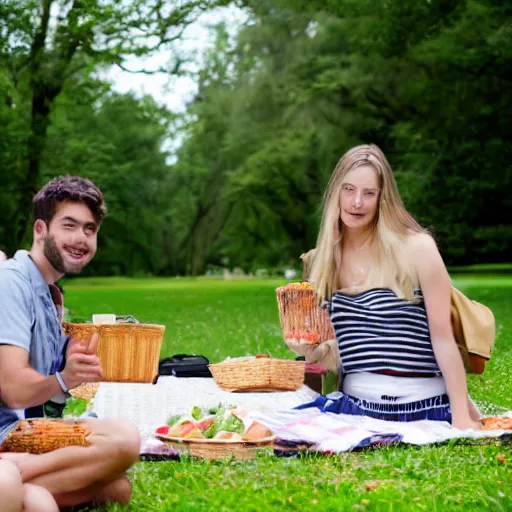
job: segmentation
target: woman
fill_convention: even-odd
[[[19,512],[23,511],[28,512],[58,512],[58,507],[55,501],[49,492],[45,488],[30,484],[22,484],[21,476],[19,471],[15,464],[7,460],[0,460],[0,497],[2,501],[1,510],[5,512]]]
[[[351,149],[339,161],[332,175],[325,194],[322,220],[309,280],[317,294],[325,299],[336,334],[341,362],[341,385],[335,402],[329,401],[331,409],[341,413],[358,414],[396,421],[408,421],[426,419],[449,421],[458,429],[479,428],[479,413],[468,397],[465,370],[453,335],[450,318],[450,278],[433,238],[415,221],[402,204],[391,168],[381,150],[376,145],[363,145]],[[318,360],[317,354],[328,347],[321,347],[314,352],[306,354],[308,360]]]

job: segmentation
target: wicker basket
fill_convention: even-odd
[[[167,444],[173,446],[182,455],[202,458],[210,460],[217,460],[227,458],[233,458],[239,460],[246,460],[254,458],[258,449],[261,449],[272,445],[274,436],[262,439],[256,442],[252,442],[236,440],[194,439],[186,439],[157,434],[156,436]]]
[[[95,382],[87,382],[89,383],[84,383],[80,385],[75,388],[69,390],[69,393],[74,397],[84,399],[88,401],[92,401],[97,393],[99,389],[99,383]]]
[[[80,324],[64,323],[63,327],[66,334],[87,343],[94,332],[99,331],[100,335],[98,351],[104,381],[117,382],[140,382],[153,383],[158,374],[158,365],[165,327],[161,325],[123,323],[115,324]]]
[[[295,361],[266,358],[257,358],[238,361],[227,361],[215,364],[209,365],[212,375],[218,386],[227,391],[246,391],[250,392],[263,391],[295,391],[303,384],[305,373],[305,363],[301,361]]]
[[[26,452],[34,454],[39,454],[46,453],[61,448],[71,446],[88,446],[87,437],[90,433],[83,424],[76,422],[52,419],[34,419],[32,420],[20,420],[14,430],[9,433],[0,448],[0,451],[11,452]]]
[[[327,310],[320,308],[317,296],[307,281],[300,283],[292,283],[276,289],[280,320],[281,326],[285,340],[289,340],[296,343],[301,343],[316,344],[335,338],[335,333]]]

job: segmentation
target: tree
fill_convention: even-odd
[[[193,21],[200,12],[228,3],[223,0],[193,0],[181,2],[177,5],[159,0],[148,2],[141,0],[116,1],[112,0],[4,0],[0,6],[0,62],[9,73],[12,95],[8,93],[8,101],[14,103],[19,97],[24,99],[18,106],[28,109],[24,115],[28,128],[25,134],[25,158],[20,164],[21,183],[15,194],[15,206],[8,219],[10,229],[14,230],[15,236],[8,242],[10,251],[21,242],[26,233],[31,199],[39,184],[41,164],[53,107],[69,79],[83,72],[90,73],[99,66],[117,65],[128,71],[125,62],[131,56],[143,57],[172,47],[173,43],[179,39],[185,27]],[[174,74],[180,70],[181,58],[175,53],[167,71]]]
[[[42,167],[42,175],[45,180],[57,175],[75,173],[93,180],[103,191],[108,206],[108,214],[101,229],[100,240],[100,250],[90,266],[86,269],[87,274],[116,275],[159,274],[167,265],[168,254],[163,249],[163,234],[166,228],[165,213],[168,207],[170,194],[165,185],[168,178],[169,167],[166,161],[168,155],[163,149],[163,143],[169,135],[170,126],[173,116],[164,107],[158,106],[151,97],[137,98],[130,94],[121,95],[108,91],[103,83],[91,81],[73,87],[73,92],[80,89],[80,99],[69,93],[62,93],[55,105],[52,125],[49,129],[47,145]]]
[[[407,206],[425,226],[433,228],[447,262],[508,261],[512,255],[511,201],[507,193],[511,180],[511,148],[509,141],[512,100],[510,96],[511,32],[506,20],[510,14],[509,4],[484,0],[436,2],[307,1],[283,0],[248,2],[252,16],[237,38],[237,44],[230,54],[229,108],[219,110],[218,94],[224,84],[195,100],[189,110],[195,114],[190,129],[207,126],[205,113],[229,117],[216,147],[209,148],[209,157],[230,153],[229,176],[223,192],[236,199],[232,211],[217,239],[212,238],[207,259],[219,262],[223,256],[249,267],[255,264],[281,265],[315,243],[322,191],[338,158],[352,145],[370,141],[382,147],[394,168]],[[187,142],[189,154],[200,152],[204,146],[202,137],[191,136]],[[177,169],[186,155],[180,152]]]
[[[52,1],[44,49],[39,62],[32,52],[44,19],[44,9],[35,1],[22,0],[23,10],[11,0],[1,5],[0,56],[0,122],[8,128],[0,133],[0,162],[4,175],[0,195],[5,216],[0,218],[0,243],[16,248],[27,210],[18,207],[45,178],[71,170],[99,181],[112,208],[102,233],[105,250],[93,271],[104,273],[198,274],[210,264],[227,264],[247,268],[298,264],[297,255],[315,245],[323,192],[338,158],[353,145],[371,141],[382,147],[395,171],[404,202],[421,223],[432,228],[447,262],[510,261],[512,254],[511,200],[508,193],[512,181],[511,110],[512,40],[510,3],[491,0],[410,1],[330,0],[262,0],[244,2],[250,17],[234,38],[220,25],[215,43],[205,55],[198,76],[198,91],[183,115],[174,116],[149,100],[114,94],[93,71],[113,63],[125,67],[128,55],[146,55],[169,44],[189,18],[173,16],[166,3],[155,1]],[[221,2],[185,2],[176,12],[187,16]],[[36,91],[43,91],[44,102],[41,130],[34,128]],[[170,133],[181,142],[172,162],[163,147]],[[38,162],[36,184],[27,179],[30,158]],[[69,62],[62,51],[71,40],[79,41]],[[154,30],[151,40],[131,37]],[[39,133],[44,146],[34,145],[34,133]],[[39,74],[32,73],[31,60],[39,63]],[[14,219],[18,222],[16,236],[11,236]]]

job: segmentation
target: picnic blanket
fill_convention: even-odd
[[[208,408],[217,406],[221,403],[269,413],[292,408],[315,399],[319,395],[305,385],[296,391],[288,392],[234,393],[225,391],[218,387],[212,378],[179,378],[172,376],[161,376],[156,384],[101,383],[94,399],[93,411],[101,418],[126,419],[135,423],[142,435],[151,435],[157,427],[167,424],[169,417],[173,415],[189,413],[193,406]]]
[[[322,412],[315,408],[298,410],[293,408],[315,400],[319,395],[305,385],[295,392],[231,393],[220,389],[212,378],[179,378],[168,376],[160,377],[156,385],[143,384],[101,383],[94,400],[93,410],[100,418],[123,419],[131,420],[137,425],[142,436],[141,454],[146,454],[149,459],[161,459],[178,458],[177,452],[154,438],[153,434],[157,427],[165,424],[171,415],[188,413],[195,404],[202,408],[214,407],[220,403],[243,407],[250,410],[253,418],[264,424],[276,434],[276,453],[303,449],[316,452],[339,453],[365,447],[399,442],[419,445],[437,443],[452,439],[469,439],[498,438],[512,440],[512,432],[499,430],[485,431],[463,431],[453,428],[449,423],[427,420],[412,422],[391,422],[360,416]],[[487,415],[512,416],[512,412],[498,406],[484,403],[480,410]]]
[[[253,417],[273,431],[277,438],[275,443],[278,450],[293,452],[297,449],[304,449],[309,451],[329,453],[339,453],[370,446],[383,445],[400,442],[407,444],[423,445],[438,443],[453,439],[472,439],[497,438],[512,440],[512,431],[498,430],[460,430],[453,427],[447,422],[427,420],[408,422],[396,422],[380,420],[369,417],[325,412],[312,405],[311,408],[287,410],[271,413],[255,413]],[[512,417],[512,410],[499,415]]]
[[[233,393],[221,390],[212,378],[179,378],[172,376],[160,376],[156,384],[101,383],[94,399],[93,411],[99,418],[126,419],[135,423],[141,434],[141,446],[140,451],[142,460],[159,460],[178,459],[179,455],[175,449],[164,444],[153,436],[156,428],[166,424],[170,416],[189,413],[193,406],[204,408],[214,407],[221,403],[269,413],[273,413],[283,409],[292,408],[315,399],[319,395],[305,385],[293,392]]]

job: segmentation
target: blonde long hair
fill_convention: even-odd
[[[405,209],[401,200],[392,170],[383,152],[375,144],[356,146],[344,154],[337,164],[331,177],[323,199],[323,213],[310,276],[311,285],[321,298],[330,298],[341,286],[343,224],[341,220],[340,197],[342,184],[348,172],[362,166],[370,166],[374,168],[378,176],[380,191],[378,207],[374,220],[374,231],[373,242],[375,246],[377,258],[376,265],[371,269],[364,288],[379,287],[390,287],[401,297],[413,300],[417,277],[411,264],[406,256],[405,243],[409,234],[426,232]]]

